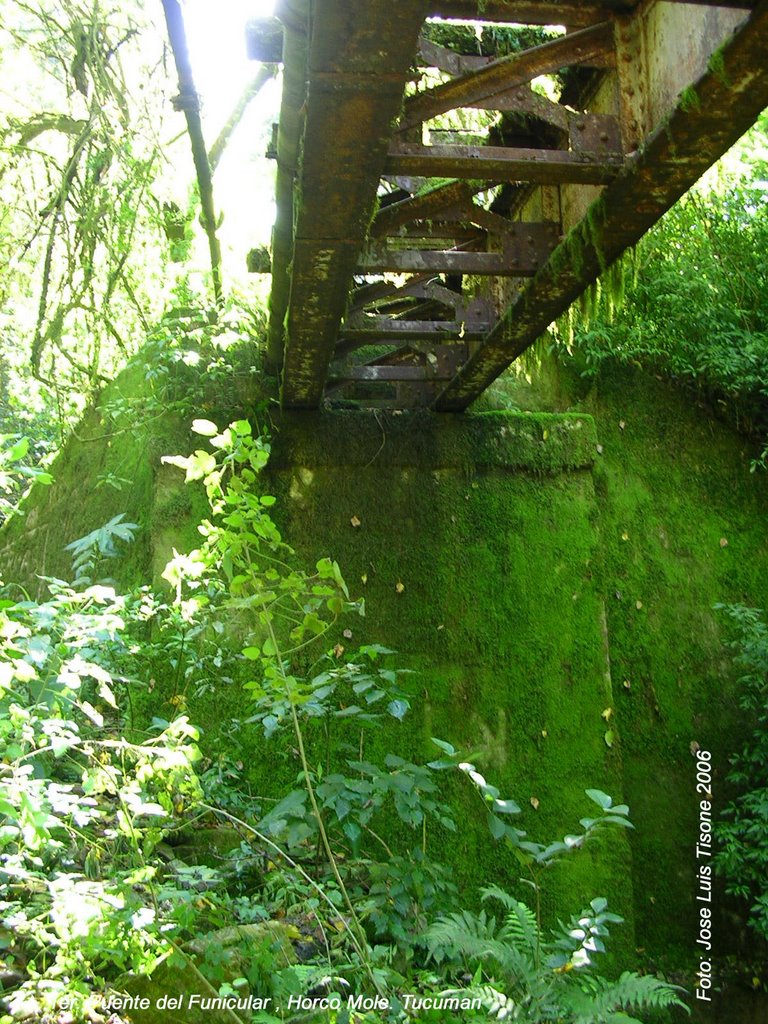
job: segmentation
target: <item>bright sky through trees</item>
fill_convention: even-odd
[[[242,264],[247,250],[258,244],[268,244],[274,219],[274,164],[264,157],[272,126],[279,113],[281,82],[280,77],[266,84],[251,104],[238,129],[228,143],[226,154],[215,174],[214,185],[217,206],[225,213],[220,233],[225,250]],[[227,0],[214,4],[207,0],[185,0],[183,10],[196,85],[203,101],[203,116],[207,143],[210,147],[248,84],[258,71],[260,66],[246,57],[245,23],[252,18],[272,15],[275,0]]]

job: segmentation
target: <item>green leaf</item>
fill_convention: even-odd
[[[186,476],[186,481],[188,482],[200,479],[210,475],[216,468],[216,458],[211,453],[201,450],[197,450],[187,459]]]
[[[362,710],[358,705],[351,705],[334,713],[335,717],[348,717],[360,714]]]
[[[219,450],[230,450],[232,446],[232,436],[230,430],[228,429],[210,438],[210,444],[215,448]]]
[[[96,725],[100,728],[104,726],[104,720],[102,715],[87,701],[80,701],[79,706],[83,713]]]
[[[563,840],[564,844],[569,850],[572,849],[582,847],[585,837],[582,835],[566,835]]]
[[[251,646],[243,649],[242,652],[243,655],[246,659],[255,661],[260,660],[261,656],[261,649],[258,647]]]
[[[634,825],[625,817],[612,816],[614,814],[609,814],[603,819],[603,823],[619,825],[624,827],[633,829]]]
[[[548,861],[560,854],[567,852],[568,848],[563,842],[556,841],[547,846],[541,853],[538,859],[543,863]]]
[[[388,704],[387,709],[390,715],[398,720],[402,721],[410,706],[408,701],[404,699],[394,699]]]
[[[79,737],[67,735],[53,735],[50,741],[51,745],[51,749],[55,757],[59,757],[64,753],[73,747],[78,745],[80,741]]]
[[[188,457],[180,456],[173,456],[168,455],[160,457],[163,464],[172,465],[182,469],[187,470],[189,461]]]
[[[514,801],[507,799],[496,799],[493,804],[493,808],[497,813],[506,814],[517,814],[521,813],[521,808]]]
[[[211,437],[215,436],[220,431],[216,424],[209,420],[205,419],[194,419],[192,425],[192,429],[194,432],[204,436]]]
[[[352,852],[357,857],[362,836],[362,830],[358,824],[352,821],[345,823],[342,830],[349,840],[352,846]]]
[[[4,459],[10,462],[15,462],[25,457],[29,450],[30,443],[28,437],[23,437],[13,445],[4,455]]]
[[[607,730],[604,735],[604,740],[607,747],[612,748],[614,743],[615,735],[613,730]]]
[[[589,789],[584,792],[590,799],[604,810],[607,810],[611,808],[613,802],[611,797],[602,791],[595,789]]]
[[[503,821],[495,815],[489,812],[488,819],[489,828],[494,839],[501,839],[507,833],[507,827]]]

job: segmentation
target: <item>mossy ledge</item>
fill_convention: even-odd
[[[434,470],[452,467],[507,468],[530,473],[553,474],[592,467],[597,451],[597,437],[594,419],[588,414],[496,411],[457,416],[422,412],[371,415],[365,412],[341,410],[319,413],[283,414],[273,443],[272,466],[278,469],[297,466],[362,467],[376,463],[380,466],[422,467]]]

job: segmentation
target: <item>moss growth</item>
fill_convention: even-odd
[[[602,273],[607,270],[609,263],[605,251],[605,234],[604,227],[607,210],[603,196],[590,205],[585,217],[586,232],[596,256]]]
[[[708,68],[724,86],[730,87],[731,81],[726,69],[725,56],[726,45],[725,44],[713,52],[708,62]]]
[[[587,328],[593,320],[599,305],[600,295],[599,285],[595,282],[582,292],[579,298],[579,311]]]
[[[401,753],[414,758],[435,756],[428,737],[435,735],[482,754],[478,759],[492,781],[525,805],[524,826],[537,838],[550,838],[574,828],[590,808],[583,789],[595,784],[618,797],[622,788],[620,748],[607,749],[602,711],[612,702],[602,627],[602,599],[597,590],[597,511],[590,470],[594,454],[593,422],[587,417],[495,413],[473,417],[395,417],[381,430],[369,416],[341,412],[311,423],[286,421],[274,445],[272,468],[284,531],[308,563],[327,553],[341,562],[350,584],[365,595],[370,617],[355,628],[352,643],[382,638],[401,652],[400,661],[417,668],[416,682],[426,707],[397,733],[373,734],[366,742],[367,756],[382,755],[393,742],[402,744]],[[473,823],[454,838],[446,834],[433,840],[467,894],[489,878],[510,882],[518,872],[512,857],[492,842],[474,793],[455,785],[460,821]],[[623,933],[625,955],[632,946],[631,905],[621,880],[629,869],[624,835],[614,836],[596,861],[581,855],[550,880],[550,911],[564,914],[598,891],[608,893],[630,923]]]
[[[692,406],[689,398],[633,369],[605,369],[586,407],[598,416],[602,454],[594,472],[600,507],[610,654],[625,761],[626,796],[633,807],[637,831],[632,837],[638,880],[636,910],[639,942],[673,967],[687,964],[695,922],[693,901],[695,861],[692,852],[697,807],[692,794],[692,741],[712,751],[718,783],[726,773],[728,753],[739,744],[740,721],[713,603],[722,600],[765,606],[768,559],[764,521],[765,482],[749,474],[749,453],[739,438]],[[685,903],[675,915],[668,912],[683,893]]]
[[[496,411],[456,417],[420,412],[374,417],[350,410],[322,414],[284,414],[273,447],[272,465],[282,468],[310,465],[327,468],[384,466],[440,469],[446,466],[466,466],[467,470],[496,468],[515,469],[537,474],[555,474],[572,469],[589,468],[594,461],[596,448],[595,424],[589,414],[557,415],[546,413],[528,413],[517,415]]]
[[[118,513],[124,512],[128,521],[146,524],[146,509],[153,505],[153,477],[148,451],[158,424],[142,426],[139,417],[131,414],[129,400],[142,392],[145,386],[142,373],[135,369],[128,371],[104,393],[98,407],[89,410],[74,435],[50,470],[55,482],[51,488],[35,486],[25,504],[24,516],[11,519],[2,532],[2,578],[25,585],[33,596],[39,596],[45,588],[40,576],[71,577],[71,557],[64,547],[70,542],[101,526]],[[145,530],[141,530],[118,564],[110,564],[110,572],[117,571],[122,582],[129,586],[146,580],[149,567],[151,543]],[[125,412],[112,418],[108,412],[110,403],[124,402]],[[111,479],[119,482],[119,489],[107,483]]]
[[[277,423],[267,489],[277,494],[280,524],[307,564],[324,554],[339,559],[354,593],[366,595],[370,617],[351,624],[350,646],[374,639],[400,650],[399,662],[415,667],[416,713],[393,733],[372,732],[364,745],[371,758],[393,747],[412,759],[433,755],[432,734],[474,749],[488,778],[526,806],[523,824],[536,839],[563,835],[589,810],[582,789],[595,785],[629,802],[637,832],[612,838],[605,849],[582,853],[551,879],[549,913],[567,913],[585,896],[603,893],[630,924],[617,932],[621,958],[629,961],[636,941],[658,965],[690,969],[693,920],[695,812],[690,744],[695,741],[712,750],[718,787],[740,728],[713,603],[734,601],[766,607],[768,555],[763,522],[766,481],[749,473],[750,453],[740,439],[678,392],[632,369],[604,366],[595,386],[571,376],[540,351],[525,380],[506,377],[488,398],[572,412],[378,416],[351,413],[285,416]],[[160,417],[127,444],[109,446],[102,420],[93,412],[59,465],[55,487],[31,499],[22,528],[5,538],[5,579],[28,579],[39,565],[57,572],[51,552],[121,510],[145,524],[128,574],[158,573],[172,544],[192,546],[202,503],[159,465],[159,455],[189,448],[186,422]],[[272,792],[295,779],[297,768],[289,749],[263,756],[261,737],[232,725],[248,716],[240,688],[221,682],[215,695],[190,706],[191,717],[204,725],[209,750],[223,749],[251,764],[256,792]],[[451,788],[462,826],[459,836],[430,832],[428,846],[451,864],[467,894],[480,880],[510,881],[518,868],[489,838],[477,799],[457,778]],[[100,472],[130,476],[135,485],[124,493],[101,487],[88,498]],[[241,413],[229,402],[226,409],[205,408],[204,415],[222,420]],[[617,741],[606,746],[606,709]],[[164,713],[157,687],[149,713]],[[142,382],[120,383],[123,395]]]
[[[701,103],[698,95],[696,91],[693,87],[688,87],[680,93],[679,105],[681,110],[685,112],[698,111],[701,107]]]

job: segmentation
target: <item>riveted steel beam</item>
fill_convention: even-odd
[[[454,78],[445,83],[415,95],[406,101],[399,128],[401,133],[409,130],[429,119],[453,109],[482,101],[487,101],[495,95],[525,84],[538,76],[555,72],[568,65],[585,63],[598,58],[602,60],[613,51],[614,25],[607,21],[559,38],[522,52],[501,58],[479,69]]]
[[[294,238],[290,293],[286,315],[286,333],[281,400],[285,406],[311,408],[319,404],[357,259],[375,207],[377,189],[389,142],[391,127],[398,113],[427,6],[426,0],[404,0],[396,5],[384,0],[369,0],[364,4],[351,4],[346,0],[327,0],[315,5],[307,65],[308,81],[299,180],[294,201]]]
[[[622,152],[579,152],[563,150],[533,149],[519,149],[489,146],[450,146],[438,145],[426,146],[415,143],[392,143],[385,162],[385,172],[392,174],[409,174],[428,177],[450,177],[500,182],[532,182],[540,184],[576,183],[581,184],[606,184],[615,177],[623,162]]]
[[[672,204],[750,127],[768,103],[768,0],[760,0],[752,14],[717,51],[717,58],[657,128],[556,250],[435,402],[435,409],[460,412],[473,402],[512,361],[525,351],[618,256],[641,238]]]

